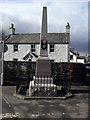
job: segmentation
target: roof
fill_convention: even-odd
[[[78,59],[85,59],[85,56],[77,56]]]
[[[13,35],[10,37],[9,38],[6,42],[8,44],[12,44],[17,43],[20,44],[18,43],[22,44],[26,44],[24,43],[28,44],[33,43],[39,44],[40,42],[40,33],[32,33],[30,34],[17,34]],[[69,42],[68,36],[69,38],[69,34],[67,33],[48,33],[47,35],[48,43],[55,43],[53,44],[58,43],[64,43],[62,44],[67,43]]]
[[[78,52],[73,49],[75,48],[70,48],[70,52],[74,54],[75,55],[79,56],[79,53]]]
[[[33,53],[30,52],[24,56],[23,59],[25,60],[29,58],[29,55],[32,59],[33,56],[36,58],[39,56],[37,55],[36,54],[32,52]]]

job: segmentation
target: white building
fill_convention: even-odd
[[[84,65],[85,61],[85,56],[80,56],[78,52],[77,52],[72,48],[70,48],[70,62],[79,63],[83,63]]]
[[[5,43],[6,44],[5,46],[7,50],[6,51],[4,54],[4,60],[7,61],[27,61],[31,60],[32,61],[36,61],[37,58],[40,54],[40,33],[24,34],[16,34],[15,31],[14,24],[11,24],[10,31],[10,35],[11,35],[7,40]],[[48,38],[48,57],[52,60],[56,62],[68,62],[70,59],[69,50],[70,46],[69,48],[70,42],[70,26],[68,22],[66,26],[66,31],[63,33],[48,33],[47,40]]]

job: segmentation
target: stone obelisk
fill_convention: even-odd
[[[55,96],[56,94],[56,85],[53,84],[53,78],[51,78],[51,66],[50,59],[48,57],[48,46],[47,31],[47,7],[43,7],[42,20],[41,30],[40,39],[40,56],[37,58],[36,63],[36,67],[35,76],[33,77],[33,81],[30,82],[29,89],[30,96],[33,96],[33,94],[37,96]]]
[[[47,7],[43,7],[42,20],[41,28],[40,41],[40,56],[43,57],[48,57],[48,53],[47,40]]]
[[[50,77],[51,73],[51,66],[50,59],[48,57],[48,46],[47,31],[47,7],[43,7],[42,20],[41,30],[40,39],[40,55],[36,62],[36,76],[42,77],[40,76],[44,77],[48,77],[46,76]]]

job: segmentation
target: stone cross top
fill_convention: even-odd
[[[48,43],[47,38],[47,7],[43,7],[42,20],[41,30],[40,41],[40,56],[43,57],[47,57],[48,55],[48,45],[47,41]]]

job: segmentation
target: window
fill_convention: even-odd
[[[14,44],[13,48],[14,46],[13,50],[14,48],[14,52],[17,51],[18,51],[18,44]]]
[[[70,55],[70,60],[74,59],[73,58],[73,55]]]
[[[17,58],[13,58],[14,63],[15,62],[19,60]]]
[[[54,52],[54,44],[50,44],[50,52]]]
[[[31,46],[31,52],[35,52],[35,45],[33,43]]]

